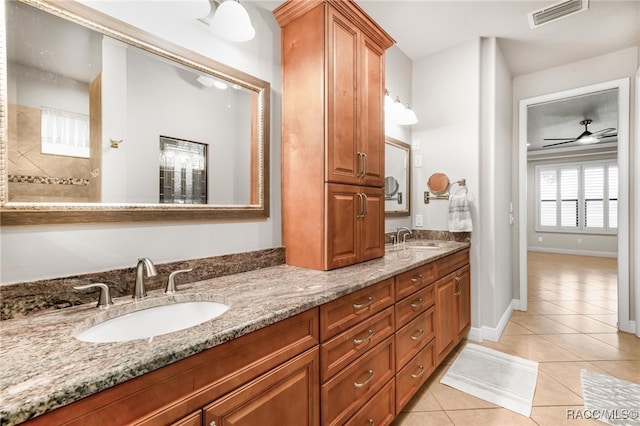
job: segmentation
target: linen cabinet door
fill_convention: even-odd
[[[362,210],[362,199],[357,187],[335,184],[326,184],[327,192],[327,205],[325,235],[326,254],[325,261],[325,269],[328,270],[356,263],[359,257],[358,237],[359,227],[356,218]]]
[[[318,348],[306,352],[272,371],[262,376],[204,408],[206,426],[280,426],[285,425],[318,426],[320,421],[319,410],[319,357]]]
[[[327,43],[328,51],[326,56],[328,73],[326,79],[327,88],[327,115],[326,181],[338,183],[357,184],[360,179],[362,164],[362,160],[358,150],[357,142],[359,137],[358,132],[357,84],[358,78],[358,29],[332,8],[328,6],[328,39]]]
[[[384,187],[385,158],[384,151],[384,75],[384,50],[363,34],[362,39],[360,55],[362,62],[362,75],[360,87],[360,130],[359,148],[362,164],[362,184],[375,187]]]
[[[364,261],[384,256],[384,192],[382,188],[375,188],[361,187],[363,198],[365,210],[360,220],[360,243],[361,251],[360,260]]]

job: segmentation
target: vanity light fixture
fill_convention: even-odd
[[[401,117],[397,120],[397,124],[400,125],[412,125],[417,123],[418,121],[417,117],[415,113],[410,106],[407,103]]]
[[[197,77],[197,81],[202,85],[208,88],[215,87],[222,90],[229,88],[227,84],[219,80],[209,76],[203,75],[201,75]]]
[[[218,36],[226,40],[238,42],[248,41],[254,38],[255,34],[255,30],[246,9],[239,3],[239,0],[209,0],[211,9],[209,14],[205,17],[199,18],[200,21],[210,26],[213,32]]]

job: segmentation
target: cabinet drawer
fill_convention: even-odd
[[[321,357],[321,365],[322,381],[324,382],[334,375],[347,365],[380,342],[394,333],[393,307],[389,307],[383,311],[369,318],[322,344],[320,349]]]
[[[408,362],[429,342],[435,337],[435,307],[431,307],[425,312],[400,329],[395,335],[396,355],[396,370],[399,370]]]
[[[428,378],[435,368],[435,357],[434,344],[433,339],[429,344],[420,351],[405,367],[400,370],[396,376],[396,411],[400,412],[405,405],[425,382]]]
[[[394,301],[393,285],[394,279],[390,278],[379,283],[357,291],[320,306],[320,335],[323,342],[363,320],[379,312],[392,305]]]
[[[321,398],[322,404],[321,412],[323,425],[341,425],[361,407],[386,383],[394,376],[394,352],[393,337],[389,337],[339,373],[322,386]]]
[[[438,260],[436,262],[437,278],[440,278],[453,271],[463,266],[469,262],[469,249],[465,249]]]
[[[395,380],[392,379],[353,416],[346,424],[349,426],[383,426],[391,424],[395,416]]]
[[[424,287],[433,282],[436,277],[436,269],[435,262],[433,262],[400,274],[395,277],[396,295],[396,300],[399,300]]]
[[[201,426],[203,421],[202,411],[198,409],[198,411],[194,413],[189,416],[175,422],[169,426]]]
[[[431,284],[424,288],[404,299],[396,303],[395,309],[396,329],[398,329],[406,324],[414,318],[431,307],[434,303],[435,299],[434,291],[435,285]]]

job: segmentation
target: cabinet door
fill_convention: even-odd
[[[362,71],[359,88],[361,101],[360,106],[360,117],[359,142],[358,149],[361,154],[363,173],[361,184],[369,186],[384,187],[384,168],[385,164],[384,143],[384,50],[362,33],[360,49],[360,57],[362,61]]]
[[[359,64],[358,57],[358,32],[357,28],[329,6],[328,11],[328,50],[327,55],[328,71],[326,84],[327,88],[327,114],[326,181],[330,182],[354,184],[359,183],[361,170],[361,157],[358,153],[358,130],[357,85]]]
[[[457,343],[458,328],[457,327],[457,307],[456,282],[450,277],[446,277],[436,283],[435,302],[436,328],[436,335],[435,339],[436,345],[436,356],[438,365],[444,359]]]
[[[204,408],[206,425],[225,426],[277,426],[286,425],[319,426],[319,356],[317,347],[305,353],[276,369],[264,375]]]
[[[458,287],[457,294],[457,313],[458,311],[457,319],[458,327],[457,331],[458,335],[458,341],[463,338],[464,334],[466,334],[470,328],[470,312],[471,308],[470,303],[470,271],[468,266],[459,271],[455,279]]]
[[[355,220],[361,209],[361,198],[356,187],[347,185],[327,184],[327,208],[325,234],[326,253],[325,266],[327,270],[349,265],[356,263],[359,257],[358,240],[358,222]]]
[[[362,193],[365,197],[365,209],[364,216],[360,220],[361,231],[360,232],[360,245],[361,251],[360,260],[364,261],[384,256],[384,192],[382,188],[375,188],[361,187]]]

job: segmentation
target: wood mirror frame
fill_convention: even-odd
[[[269,83],[154,35],[75,1],[65,0],[17,0],[20,2],[86,27],[102,34],[204,73],[220,78],[255,92],[257,96],[256,133],[257,142],[253,148],[251,176],[252,182],[251,204],[241,205],[216,205],[88,203],[41,203],[9,202],[7,162],[8,158],[8,130],[7,69],[6,65],[7,51],[6,32],[0,33],[0,57],[4,63],[0,69],[0,226],[34,225],[166,221],[205,221],[210,220],[264,218],[269,217],[269,181],[270,87]]]
[[[385,217],[395,217],[410,216],[411,212],[411,145],[389,136],[385,136]],[[386,184],[388,178],[393,178],[399,186],[393,196],[389,197],[386,193]],[[390,148],[398,151],[404,154],[402,164],[393,164],[393,160],[388,154]],[[400,204],[397,203],[398,192],[402,194],[403,202]],[[397,171],[397,176],[394,175],[392,171]]]

